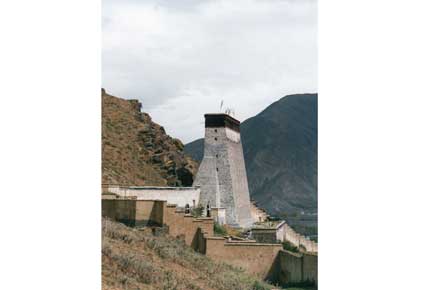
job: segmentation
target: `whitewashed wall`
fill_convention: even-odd
[[[175,204],[179,207],[183,207],[188,203],[192,208],[193,204],[198,205],[200,196],[200,188],[196,187],[138,187],[130,186],[132,187],[116,186],[109,186],[107,189],[109,192],[117,194],[122,197],[136,197],[141,200],[161,200],[165,201],[169,204]]]

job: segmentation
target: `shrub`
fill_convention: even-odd
[[[269,290],[273,288],[269,286],[267,285],[268,284],[264,285],[260,282],[259,281],[255,281],[252,287],[252,290]]]
[[[200,205],[199,206],[192,208],[191,213],[194,217],[201,217],[203,213],[204,209],[204,207]]]
[[[137,257],[132,254],[123,253],[119,254],[111,250],[108,245],[103,246],[102,251],[104,255],[108,256],[112,261],[116,263],[119,267],[125,271],[132,271],[137,277],[137,281],[148,284],[152,282],[154,277],[154,268],[152,264],[148,261],[144,259]],[[125,284],[127,279],[121,279],[121,283]]]
[[[214,234],[217,236],[225,236],[227,235],[227,231],[225,227],[221,225],[216,222],[214,224]]]
[[[296,253],[299,252],[299,248],[294,245],[291,243],[287,241],[283,241],[285,242],[282,242],[283,249],[288,251]]]
[[[317,286],[315,282],[307,280],[301,282],[290,283],[283,285],[283,289],[290,290],[307,290],[305,289],[312,290],[316,290],[317,288]]]
[[[113,222],[106,218],[102,220],[102,235],[110,238],[124,241],[124,242],[129,244],[136,241],[140,241],[142,239],[141,238],[122,224]]]

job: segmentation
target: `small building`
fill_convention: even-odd
[[[268,221],[260,223],[256,223],[251,229],[251,238],[255,239],[258,243],[281,243],[286,241],[292,244],[297,247],[302,251],[307,252],[312,252],[317,253],[318,249],[317,243],[302,235],[293,230],[283,219],[279,221]]]
[[[285,234],[287,226],[286,221],[282,220],[280,221],[268,221],[260,223],[256,223],[251,230],[251,237],[258,242],[263,243],[279,243],[284,241]]]

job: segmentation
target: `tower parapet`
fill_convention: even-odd
[[[240,121],[226,114],[205,114],[205,127],[204,156],[194,182],[194,186],[200,186],[200,202],[203,206],[209,203],[213,208],[225,208],[226,214],[226,224],[244,227],[249,227],[253,222],[250,209],[250,199],[246,172],[240,133]]]

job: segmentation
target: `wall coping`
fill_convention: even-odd
[[[142,199],[136,198],[137,201],[145,201],[158,202],[162,202],[162,203],[166,202],[165,200],[151,199]]]
[[[263,225],[263,224],[254,225],[251,229],[252,231],[257,230],[255,231],[262,230],[275,230],[275,231],[279,229],[286,224],[286,222],[285,220],[281,220],[276,226]],[[269,222],[264,222],[267,223]]]
[[[292,255],[296,257],[302,257],[306,255],[312,256],[316,256],[317,258],[318,254],[319,253],[313,252],[306,252],[296,253],[292,252],[282,249],[281,251],[286,254]]]
[[[275,228],[252,228],[251,231],[252,231],[259,232],[257,231],[266,232],[275,232],[278,230]]]
[[[113,199],[110,200],[121,201],[126,201],[128,200],[133,201],[150,201],[154,202],[158,201],[163,202],[163,200],[149,199],[138,199],[135,197],[130,196],[126,197],[121,197]]]
[[[318,256],[318,253],[316,252],[311,252],[307,251],[307,252],[302,253],[305,255],[315,256]]]
[[[257,243],[257,241],[255,240],[231,240],[229,242],[229,238],[225,238],[227,239],[227,242],[238,243]]]
[[[224,243],[225,246],[260,246],[274,247],[278,247],[282,249],[282,245],[280,244],[259,243],[253,242],[237,242],[233,241],[229,242],[229,241]]]
[[[109,184],[103,184],[103,186],[112,187],[118,187],[124,189],[129,189],[140,190],[145,189],[164,190],[174,190],[178,191],[185,190],[195,190],[200,189],[200,186],[188,187],[171,187],[151,186],[131,186],[127,185]]]
[[[213,236],[209,237],[204,237],[208,240],[225,240],[225,241],[227,240],[223,237],[218,237]]]
[[[141,199],[130,197],[121,197],[119,198],[113,199],[111,200],[118,201],[134,201],[147,202],[145,201],[152,202],[167,202],[163,200],[151,199]]]
[[[303,257],[303,253],[296,253],[282,249],[282,250],[279,251],[282,252],[282,253],[297,257],[298,258],[299,258]]]

